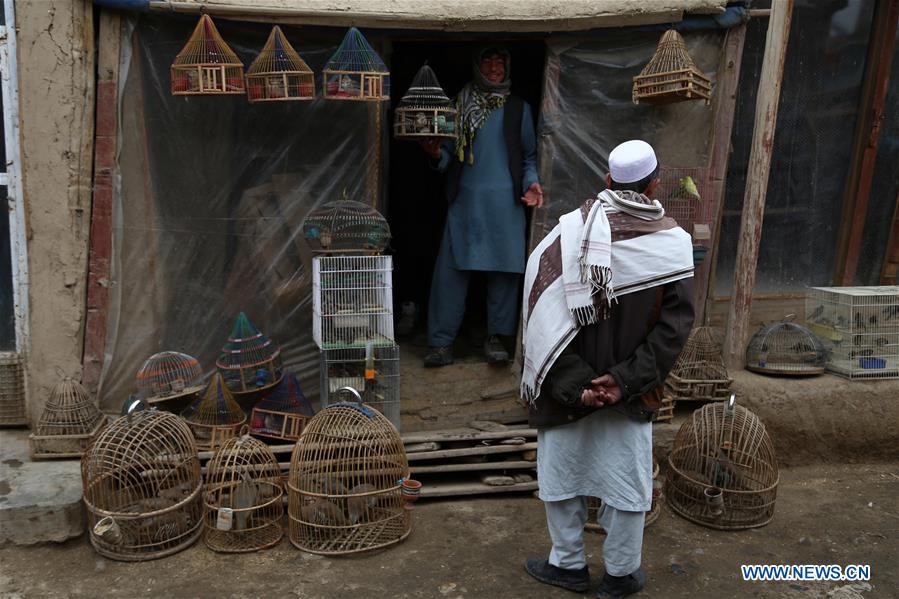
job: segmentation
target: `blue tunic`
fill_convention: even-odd
[[[461,175],[458,195],[449,206],[444,236],[448,238],[453,267],[460,270],[469,270],[523,273],[525,268],[525,209],[519,197],[514,197],[514,187],[508,165],[508,155],[503,132],[504,107],[493,111],[476,135],[473,148],[474,164],[465,163]],[[533,183],[538,181],[536,162],[536,138],[530,108],[526,102],[523,107],[521,134],[523,153],[522,189],[526,190]],[[452,160],[457,160],[452,141],[443,145],[438,169],[444,171]]]

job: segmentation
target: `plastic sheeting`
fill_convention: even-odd
[[[379,177],[385,157],[386,108],[379,104],[331,101],[248,103],[245,96],[173,97],[169,90],[169,65],[195,26],[195,18],[140,16],[136,22],[121,73],[119,187],[114,199],[113,264],[106,355],[100,389],[101,408],[116,412],[134,387],[134,375],[148,355],[165,349],[193,354],[209,374],[238,313],[243,310],[264,333],[281,345],[285,366],[295,371],[308,395],[316,397],[319,357],[311,335],[311,256],[302,235],[301,221],[314,206],[343,196],[369,202],[381,197]],[[339,43],[343,31],[323,32],[284,28],[287,37],[317,74]],[[216,26],[247,66],[265,42],[270,26],[220,21]]]

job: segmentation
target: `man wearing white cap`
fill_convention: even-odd
[[[523,301],[523,367],[521,393],[529,405],[531,425],[538,427],[538,475],[552,546],[548,559],[530,559],[525,570],[542,582],[581,592],[587,591],[590,582],[582,538],[589,496],[602,499],[598,520],[607,533],[603,549],[605,572],[596,595],[601,598],[618,598],[638,592],[646,582],[641,563],[644,516],[652,504],[652,417],[658,406],[660,388],[689,335],[693,323],[692,246],[689,237],[651,196],[658,183],[658,162],[650,144],[631,139],[610,152],[607,189],[566,215],[528,258]]]

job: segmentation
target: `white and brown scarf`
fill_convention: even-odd
[[[543,381],[557,358],[574,337],[580,327],[608,318],[610,305],[617,297],[693,276],[692,246],[690,236],[671,219],[664,216],[664,210],[659,203],[634,192],[607,190],[588,200],[578,209],[562,216],[558,224],[541,242],[529,257],[525,274],[522,318],[524,351],[521,395],[530,406],[534,404]]]

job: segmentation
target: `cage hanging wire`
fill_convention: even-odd
[[[210,381],[208,386],[203,395],[199,397],[182,412],[181,416],[187,423],[194,435],[197,445],[203,449],[214,449],[221,446],[227,439],[235,436],[246,421],[246,415],[235,400],[232,394],[225,384],[220,373],[216,373]]]
[[[186,44],[175,58],[171,66],[171,93],[175,95],[206,95],[241,94],[245,92],[243,65],[239,58],[223,39],[209,16],[203,14]]]
[[[260,331],[242,311],[237,318],[231,333],[218,358],[216,365],[229,389],[236,394],[262,391],[277,385],[282,376],[282,363],[280,347]]]
[[[301,389],[299,381],[294,373],[288,371],[278,385],[263,396],[253,408],[250,417],[251,426],[250,431],[254,435],[283,440],[296,441],[299,437],[305,425],[314,414],[312,406]]]
[[[112,559],[128,561],[143,561],[163,557],[184,549],[197,540],[202,532],[201,480],[199,459],[193,437],[185,422],[173,414],[150,409],[119,417],[97,436],[82,458],[81,467],[84,500],[87,510],[90,539],[98,553]]]
[[[263,48],[246,73],[248,98],[250,102],[297,100],[311,100],[315,98],[314,73],[286,38],[279,26],[275,25],[272,30]]]
[[[827,352],[821,340],[809,329],[791,322],[792,315],[780,322],[764,326],[752,337],[747,346],[745,354],[745,365],[748,370],[764,374],[790,375],[803,376],[820,374],[824,372]]]
[[[150,356],[141,367],[136,376],[136,381],[139,394],[151,404],[181,397],[199,392],[203,388],[202,381],[203,372],[197,359],[192,356],[177,351],[163,351]]]
[[[88,392],[81,384],[67,376],[54,386],[35,429],[29,437],[32,458],[56,458],[81,457],[93,438],[106,424],[106,417],[92,401]]]

